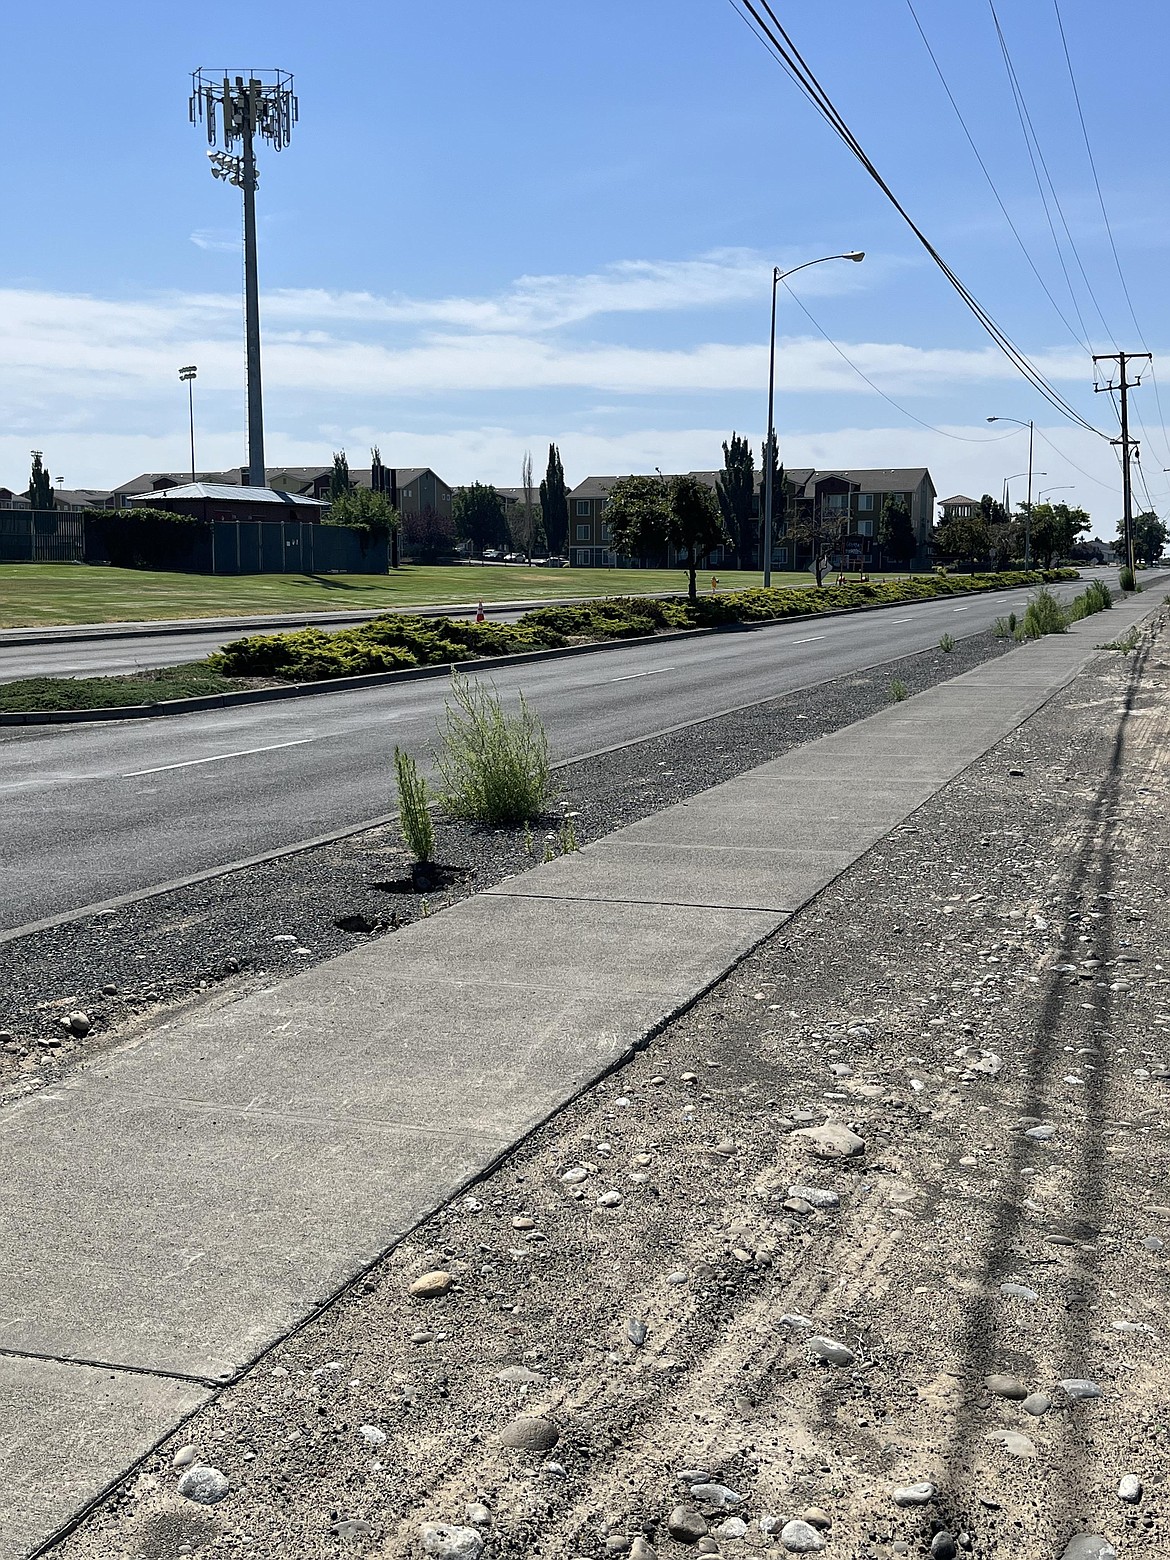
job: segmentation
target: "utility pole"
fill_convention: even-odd
[[[201,68],[193,73],[189,113],[191,122],[206,121],[209,145],[215,147],[218,121],[226,151],[209,151],[213,176],[239,187],[243,194],[248,451],[248,484],[262,488],[266,485],[263,427],[257,245],[255,199],[258,176],[253,139],[258,135],[278,151],[287,145],[300,113],[291,74],[283,71],[250,72],[247,77]],[[239,143],[240,153],[234,156],[229,149]]]
[[[1127,370],[1137,361],[1152,365],[1152,356],[1148,353],[1119,353],[1094,355],[1094,368],[1099,363],[1117,364],[1117,378],[1110,372],[1108,383],[1101,384],[1094,382],[1095,393],[1120,393],[1120,406],[1123,494],[1123,536],[1126,567],[1133,576],[1135,566],[1133,526],[1131,470],[1131,447],[1137,444],[1129,436],[1127,391],[1141,385],[1140,373],[1131,381],[1127,376]]]

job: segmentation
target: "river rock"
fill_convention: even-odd
[[[732,1540],[740,1539],[746,1536],[748,1530],[746,1522],[741,1518],[733,1516],[724,1520],[715,1530],[716,1537]]]
[[[791,1185],[787,1191],[787,1197],[802,1200],[813,1208],[822,1209],[837,1207],[840,1201],[838,1193],[828,1188],[808,1185]]]
[[[699,1511],[692,1507],[679,1505],[672,1510],[667,1521],[669,1535],[680,1542],[693,1544],[708,1534],[708,1525]]]
[[[828,1364],[841,1367],[851,1365],[855,1359],[855,1353],[844,1344],[837,1340],[828,1337],[817,1335],[808,1340],[807,1347],[812,1354]]]
[[[424,1551],[438,1560],[477,1560],[483,1549],[483,1538],[474,1528],[437,1523],[423,1523],[421,1530],[421,1540]]]
[[[1117,1551],[1108,1540],[1098,1535],[1082,1535],[1073,1536],[1062,1553],[1061,1560],[1117,1560]]]
[[[451,1287],[454,1281],[452,1273],[441,1270],[435,1270],[422,1275],[414,1280],[409,1287],[409,1294],[423,1298],[434,1298],[445,1294]]]
[[[779,1534],[782,1545],[791,1553],[811,1553],[824,1550],[826,1542],[822,1534],[807,1522],[800,1519],[794,1519],[785,1523]]]
[[[229,1481],[223,1473],[210,1465],[194,1464],[185,1471],[178,1482],[177,1489],[180,1495],[199,1504],[212,1505],[223,1499],[229,1493]]]
[[[692,1498],[700,1503],[722,1507],[741,1503],[746,1497],[720,1483],[712,1482],[696,1482],[689,1487]]]
[[[178,1449],[175,1453],[172,1462],[172,1468],[181,1469],[187,1467],[196,1462],[197,1458],[197,1452],[194,1445],[188,1444]]]
[[[533,1415],[522,1415],[511,1422],[500,1435],[500,1442],[509,1448],[537,1453],[551,1450],[560,1439],[560,1428],[553,1420],[545,1416]]]
[[[1082,1378],[1068,1378],[1060,1380],[1059,1385],[1072,1403],[1091,1400],[1100,1397],[1100,1388],[1095,1382]]]
[[[804,1139],[817,1157],[829,1160],[838,1160],[854,1158],[864,1154],[866,1147],[865,1141],[842,1123],[829,1121],[819,1126],[797,1128],[791,1137]]]
[[[1031,1393],[1021,1401],[1021,1407],[1024,1411],[1035,1417],[1039,1417],[1048,1412],[1052,1405],[1050,1395],[1040,1392]]]
[[[1017,1378],[1003,1374],[994,1374],[985,1378],[985,1386],[994,1395],[1014,1401],[1021,1402],[1028,1396],[1028,1388]]]
[[[891,1494],[896,1505],[905,1507],[926,1505],[933,1501],[935,1494],[935,1486],[930,1481],[921,1481],[908,1485],[895,1487]]]
[[[1001,1444],[1007,1452],[1014,1456],[1025,1458],[1035,1458],[1037,1454],[1036,1445],[1029,1437],[1020,1432],[1004,1429],[988,1431],[985,1435],[984,1440]]]
[[[657,1553],[654,1547],[642,1535],[638,1535],[633,1538],[628,1551],[629,1560],[657,1560]]]
[[[1125,1475],[1119,1483],[1117,1493],[1119,1499],[1129,1504],[1136,1504],[1141,1501],[1143,1490],[1142,1482],[1136,1475]]]

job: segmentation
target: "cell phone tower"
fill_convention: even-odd
[[[251,71],[246,75],[200,68],[193,72],[189,112],[190,122],[206,124],[212,175],[241,189],[243,196],[245,317],[248,419],[248,485],[266,486],[263,423],[255,193],[259,177],[254,154],[254,139],[260,136],[277,152],[286,146],[300,114],[291,73],[279,70]],[[216,150],[217,134],[222,140],[224,150]]]

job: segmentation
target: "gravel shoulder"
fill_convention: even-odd
[[[58,1080],[71,1067],[229,981],[241,985],[311,966],[498,882],[572,843],[581,844],[644,817],[802,744],[870,715],[887,704],[896,678],[913,693],[960,674],[1014,646],[988,633],[958,641],[950,655],[933,650],[560,768],[557,808],[528,839],[521,831],[485,831],[440,818],[437,824],[437,859],[445,870],[427,894],[410,893],[410,862],[396,824],[357,833],[337,842],[237,870],[121,908],[0,943],[0,1100]],[[386,752],[386,807],[393,805],[393,764]],[[82,1015],[90,1027],[81,1035],[65,1027],[72,1014]]]
[[[1170,1547],[1165,1364],[1170,991],[1162,960],[1170,925],[1164,888],[1170,841],[1164,754],[1170,735],[1170,639],[1164,617],[1137,655],[1101,654],[1063,694],[930,801],[621,1068],[586,1092],[189,1422],[54,1552],[71,1560],[199,1554],[553,1557],[827,1554],[861,1560],[928,1554],[1053,1560],[1075,1535],[1101,1535],[1124,1554],[1163,1556]],[[204,1507],[177,1493],[185,1462],[195,1458],[225,1475],[227,1497]]]

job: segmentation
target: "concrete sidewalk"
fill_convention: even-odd
[[[217,998],[0,1113],[0,1557],[33,1549],[190,1412],[535,1126],[708,986],[883,835],[1068,683],[1101,641],[1119,636],[1152,608],[1131,601],[775,761],[258,995]]]

